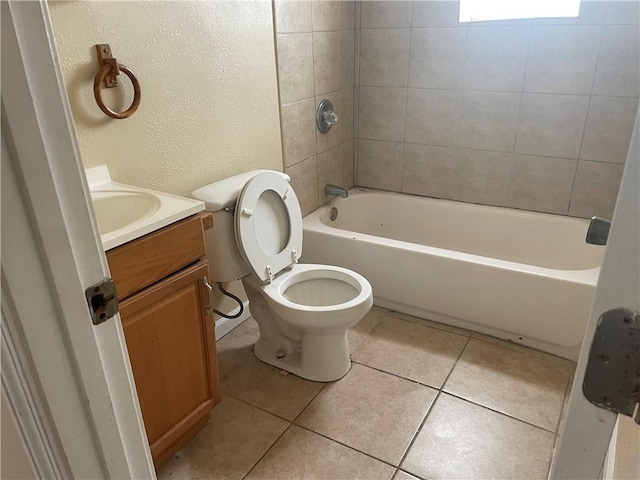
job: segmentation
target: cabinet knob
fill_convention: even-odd
[[[206,276],[204,276],[203,279],[203,285],[210,291],[214,290],[213,289],[213,288],[210,284]]]
[[[211,310],[212,310],[210,306],[206,306],[205,309],[205,315],[208,316],[211,314]]]

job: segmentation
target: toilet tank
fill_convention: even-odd
[[[235,225],[233,209],[239,196],[247,182],[256,175],[270,170],[255,170],[237,175],[200,187],[192,192],[192,197],[205,203],[206,210],[213,213],[214,226],[205,232],[207,255],[210,264],[211,280],[221,283],[237,280],[249,274],[251,270],[243,258],[236,243],[235,234]],[[283,173],[277,172],[289,182],[291,177]]]

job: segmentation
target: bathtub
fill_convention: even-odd
[[[573,360],[577,358],[593,301],[604,247],[585,244],[588,221],[575,218],[357,188],[352,188],[347,199],[337,198],[304,218],[304,246],[301,262],[330,264],[349,268],[365,276],[372,284],[375,304],[411,315],[503,338]],[[330,210],[335,207],[339,213],[334,222],[330,218]]]

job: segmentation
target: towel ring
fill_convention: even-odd
[[[139,106],[141,98],[141,90],[139,82],[131,70],[123,64],[117,64],[118,69],[126,74],[132,82],[134,90],[134,97],[131,105],[125,110],[121,112],[114,111],[107,107],[102,99],[101,84],[113,68],[111,64],[105,62],[96,75],[94,81],[94,96],[99,107],[107,116],[117,119],[124,119],[130,117],[135,113]]]

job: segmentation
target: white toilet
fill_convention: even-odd
[[[358,322],[370,309],[373,302],[371,285],[363,276],[341,267],[297,263],[302,253],[303,228],[300,206],[286,174],[267,170],[255,170],[207,185],[192,192],[193,197],[204,202],[208,211],[213,211],[214,227],[206,232],[207,249],[212,279],[219,283],[242,279],[249,301],[251,312],[260,329],[260,337],[254,348],[255,355],[262,361],[310,380],[327,382],[344,377],[351,367],[346,330]]]

